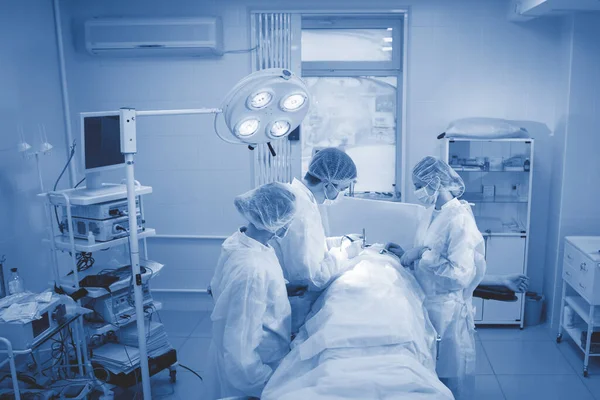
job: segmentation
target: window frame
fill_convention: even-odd
[[[301,67],[302,77],[357,77],[370,76],[374,77],[393,76],[397,78],[396,99],[396,148],[395,187],[395,197],[400,199],[396,201],[405,202],[405,179],[404,172],[406,142],[404,138],[405,124],[405,100],[406,94],[405,85],[406,73],[404,69],[406,65],[406,20],[406,13],[401,14],[383,15],[364,14],[350,15],[313,14],[303,14],[301,20],[301,29],[384,29],[392,27],[392,60],[383,62],[353,61],[301,61]]]
[[[392,28],[392,61],[302,61],[302,76],[341,76],[338,71],[345,71],[352,72],[354,76],[364,75],[366,70],[372,76],[386,76],[393,72],[393,76],[402,74],[403,56],[402,52],[403,26],[403,19],[396,17],[379,17],[375,18],[371,16],[363,18],[358,17],[332,16],[304,16],[302,20],[301,30],[356,29],[383,29]]]

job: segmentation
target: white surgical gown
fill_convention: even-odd
[[[296,214],[284,238],[274,240],[272,244],[280,261],[286,280],[292,285],[307,285],[309,291],[302,296],[290,298],[292,310],[292,331],[297,332],[299,328],[304,322],[312,304],[316,299],[321,291],[335,278],[344,272],[345,264],[338,247],[332,247],[339,244],[339,240],[328,240],[325,234],[318,205],[309,189],[300,180],[294,179],[289,188],[296,195]]]
[[[466,399],[472,396],[475,367],[474,309],[472,303],[473,292],[483,277],[486,269],[484,240],[477,227],[469,205],[454,198],[438,210],[432,210],[417,232],[416,245],[430,248],[415,265],[415,276],[426,294],[426,305],[431,321],[441,338],[439,357],[436,370],[439,376],[453,392],[457,399]]]
[[[211,285],[215,305],[211,317],[213,324],[213,337],[209,352],[210,365],[206,383],[208,391],[207,399],[216,399],[232,396],[250,396],[259,397],[266,383],[283,357],[289,352],[291,333],[291,313],[283,274],[277,258],[272,248],[264,245],[248,237],[242,232],[238,231],[227,239],[222,246],[222,252]]]

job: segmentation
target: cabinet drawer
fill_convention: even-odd
[[[563,265],[563,271],[562,276],[565,281],[571,286],[574,288],[578,288],[579,276],[579,275],[576,271],[572,266],[565,262]]]
[[[564,262],[572,267],[577,271],[579,271],[579,275],[587,281],[593,282],[594,278],[594,263],[587,257],[583,254],[574,246],[570,242],[565,242],[565,251]]]
[[[575,281],[572,286],[578,290],[576,291],[583,291],[587,299],[594,302],[594,290],[596,278],[598,279],[597,264],[591,260],[569,242],[565,242],[564,266],[563,270],[567,271],[567,265],[571,268],[570,272],[574,275]]]

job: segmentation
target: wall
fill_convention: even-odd
[[[562,262],[565,236],[578,235],[600,235],[600,217],[597,204],[600,193],[600,159],[597,153],[600,143],[600,136],[598,132],[600,128],[600,43],[597,39],[600,35],[600,13],[575,14],[569,22],[568,28],[570,60],[567,89],[567,101],[560,119],[560,141],[556,141],[556,156],[559,161],[557,171],[559,175],[553,182],[552,197],[559,199],[552,206],[552,220],[559,221],[550,232],[549,252],[548,256],[551,272],[546,277],[545,284],[546,290],[550,297],[548,303],[550,307],[549,318],[555,327],[558,323],[562,280]]]
[[[37,124],[45,124],[48,140],[54,147],[51,153],[40,158],[44,189],[51,188],[66,162],[67,146],[64,123],[56,40],[51,0],[37,0],[27,2],[3,2],[0,14],[0,53],[2,57],[0,64],[0,231],[0,255],[5,254],[7,258],[4,272],[5,278],[9,278],[9,268],[18,267],[28,289],[37,291],[45,288],[52,275],[49,248],[42,244],[42,239],[46,237],[47,220],[42,201],[35,196],[40,190],[35,159],[25,159],[17,152],[18,124],[23,127],[26,141],[33,146],[32,150],[38,149],[41,144]],[[67,173],[58,187],[63,188],[69,183]]]
[[[518,24],[506,21],[507,7],[505,0],[406,0],[401,3],[389,1],[370,1],[368,9],[378,8],[383,10],[409,8],[409,67],[406,142],[409,168],[426,154],[440,154],[440,144],[435,137],[454,119],[471,116],[485,116],[534,121],[553,129],[555,124],[555,102],[560,70],[556,62],[560,54],[560,32],[558,20],[547,19]],[[164,234],[228,235],[240,221],[231,206],[232,196],[249,188],[249,158],[245,150],[220,143],[212,132],[209,117],[163,117],[139,124],[138,178],[156,190],[147,203],[148,223]],[[250,71],[250,55],[228,55],[218,60],[172,59],[156,60],[122,60],[93,58],[68,45],[66,51],[74,125],[77,112],[133,106],[142,109],[214,106],[235,82]],[[365,9],[364,2],[356,0],[319,2],[263,1],[177,1],[177,5],[137,0],[125,3],[114,0],[99,2],[64,0],[63,4],[65,35],[69,43],[82,32],[77,27],[83,19],[95,16],[196,15],[221,15],[225,28],[226,49],[248,48],[249,44],[249,9],[338,9],[342,10]],[[151,256],[170,265],[154,286],[168,288],[204,288],[209,281],[218,253],[219,241],[156,239],[151,242]],[[543,129],[533,133],[536,140],[536,163],[530,257],[530,271],[533,291],[542,289],[552,157],[553,132]]]
[[[79,112],[116,110],[122,107],[133,107],[140,110],[218,107],[228,90],[250,71],[250,54],[231,54],[218,59],[192,58],[150,58],[128,59],[92,57],[79,48],[84,20],[94,17],[141,17],[164,16],[217,15],[222,17],[225,30],[225,49],[230,50],[249,48],[245,10],[237,6],[218,5],[214,2],[179,1],[176,8],[171,2],[130,1],[125,3],[118,1],[98,2],[62,1],[67,69],[71,99],[72,122],[79,135]],[[155,228],[160,235],[211,235],[226,237],[243,223],[233,207],[232,197],[251,188],[250,155],[246,147],[226,144],[213,133],[213,116],[185,116],[140,117],[137,124],[138,152],[136,159],[136,179],[154,188],[153,194],[144,198],[147,226]],[[168,265],[154,283],[154,288],[181,289],[205,289],[209,282],[220,251],[221,240],[205,240],[160,237],[148,240],[150,258]],[[122,173],[107,173],[106,180],[120,181]]]

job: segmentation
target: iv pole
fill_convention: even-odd
[[[136,116],[180,115],[199,114],[217,114],[222,113],[222,109],[210,108],[203,109],[139,111],[129,108],[120,108],[121,137],[121,151],[124,155],[126,166],[126,179],[128,210],[136,210],[136,202],[134,168],[134,156],[137,152],[136,139]],[[140,354],[141,377],[144,400],[152,400],[148,359],[143,303],[142,280],[140,266],[139,247],[137,225],[137,217],[135,212],[129,212],[129,233],[130,239],[129,244],[132,272],[134,279],[134,294],[137,322],[138,343]]]

